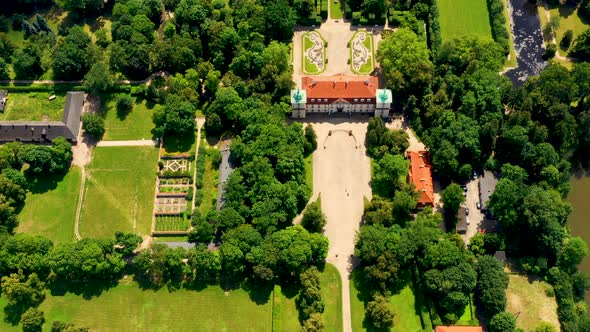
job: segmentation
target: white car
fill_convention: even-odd
[[[466,217],[466,224],[469,225],[470,224],[470,220],[469,217]]]

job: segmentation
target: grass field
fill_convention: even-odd
[[[486,0],[439,0],[438,3],[440,14],[441,35],[443,42],[451,40],[456,37],[467,34],[478,34],[492,38],[489,20],[489,16],[486,3]]]
[[[323,315],[325,326],[325,331],[343,331],[342,320],[342,295],[340,275],[335,266],[327,263],[324,270],[320,275],[320,282],[322,299],[325,304],[325,309]],[[273,332],[278,332],[282,331],[287,332],[300,330],[300,325],[295,300],[297,294],[286,294],[282,292],[280,286],[275,286],[273,310]]]
[[[512,36],[512,32],[510,24],[511,21],[510,14],[507,7],[507,1],[509,0],[503,0],[504,6],[504,14],[506,21],[506,28],[509,33],[510,37],[509,40],[509,45],[510,49],[509,58],[506,60],[505,67],[516,67],[517,65],[517,59],[516,52],[514,46],[514,41]]]
[[[559,324],[557,314],[557,305],[554,297],[550,297],[546,296],[545,291],[551,287],[548,283],[531,276],[516,274],[509,274],[509,285],[506,292],[507,298],[507,303],[506,310],[514,314],[517,318],[517,327],[523,328],[526,331],[532,331],[542,320],[551,323],[559,330]]]
[[[559,17],[559,27],[556,33],[556,41],[558,46],[566,31],[572,30],[574,33],[573,41],[578,36],[585,31],[590,28],[590,23],[587,19],[582,17],[578,14],[578,10],[574,7],[569,5],[563,5],[550,8],[550,14],[552,18]],[[540,13],[544,16],[545,13],[542,7],[541,8]],[[547,22],[546,17],[542,22]]]
[[[127,140],[152,139],[151,131],[154,126],[152,119],[153,110],[157,105],[151,108],[146,105],[146,101],[135,101],[133,110],[128,115],[118,114],[116,107],[116,95],[112,95],[101,108],[101,112],[105,118],[105,133],[102,140]]]
[[[354,34],[350,41],[351,46],[352,42],[355,38],[358,33],[365,33],[367,38],[363,41],[363,44],[368,51],[370,56],[367,62],[362,65],[358,71],[354,69],[353,62],[353,49],[354,48],[350,47],[350,67],[352,71],[358,74],[365,75],[369,75],[373,71],[374,67],[374,55],[373,42],[373,38],[371,34],[364,31],[359,31]]]
[[[326,49],[324,44],[323,46],[323,50],[324,68],[318,70],[317,65],[312,63],[307,55],[307,51],[315,44],[306,36],[310,33],[307,33],[302,36],[303,42],[302,55],[303,59],[302,64],[303,62],[303,70],[305,74],[309,74],[316,75],[322,73],[326,68]],[[318,34],[320,33],[316,31]]]
[[[96,147],[93,153],[93,159],[87,170],[87,177],[85,195],[80,224],[80,232],[83,237],[111,237],[116,230],[146,234],[150,233],[155,183],[155,177],[158,153],[158,149],[149,147]]]
[[[214,168],[212,162],[212,158],[208,156],[206,158],[206,167],[205,171],[203,175],[203,184],[202,188],[200,188],[203,192],[203,198],[200,207],[202,213],[205,214],[209,211],[216,208],[218,194],[219,172],[219,168]],[[207,147],[208,150],[213,150],[218,153],[218,151],[211,147]],[[205,140],[201,140],[201,144],[207,144]]]
[[[9,92],[4,112],[0,114],[0,120],[3,121],[29,120],[38,121],[44,120],[53,121],[62,121],[63,113],[65,102],[65,92],[35,92],[21,93]],[[55,94],[56,99],[49,101],[48,97]]]
[[[62,243],[74,240],[74,228],[75,214],[78,197],[81,178],[81,173],[79,167],[73,167],[65,176],[56,183],[53,178],[46,178],[41,182],[36,184],[27,195],[24,208],[18,216],[19,224],[17,232],[42,235],[50,239],[56,243]]]
[[[101,295],[88,300],[80,296],[70,293],[63,296],[52,296],[48,294],[46,299],[39,308],[45,313],[45,330],[49,331],[52,321],[59,320],[72,322],[80,326],[88,327],[92,331],[253,331],[271,331],[271,313],[272,307],[270,301],[260,305],[252,301],[246,291],[239,289],[225,293],[219,286],[211,286],[201,291],[179,290],[173,292],[163,289],[155,292],[150,290],[143,291],[133,282],[124,279],[118,286],[107,291]],[[2,321],[0,327],[1,331],[20,331],[20,328],[10,326]],[[0,302],[4,308],[6,299],[2,297]]]
[[[189,225],[189,220],[185,219],[182,215],[178,216],[167,216],[161,215],[163,216],[157,216],[156,218],[155,231],[184,231],[188,229]]]
[[[330,18],[333,19],[341,19],[343,18],[342,5],[342,1],[331,0],[327,0],[325,1],[330,1]]]
[[[313,194],[313,154],[308,155],[310,156],[305,157],[304,161],[305,169],[305,173],[306,183],[309,188]]]
[[[419,303],[417,301],[414,291],[410,286],[406,286],[402,291],[390,297],[391,308],[394,314],[394,327],[390,330],[393,332],[413,332],[432,331],[433,328],[429,319],[427,308]],[[355,287],[355,283],[351,280],[350,284],[351,308],[351,313],[352,327],[353,331],[373,331],[373,329],[364,327],[363,324],[365,313],[365,309],[363,301],[359,297],[359,290]],[[421,317],[424,317],[425,328],[422,329]]]

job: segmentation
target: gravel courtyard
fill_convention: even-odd
[[[363,212],[363,197],[371,198],[370,175],[370,160],[366,153],[364,143],[367,127],[368,116],[354,116],[350,119],[335,118],[329,119],[323,116],[310,116],[305,122],[312,125],[318,137],[318,147],[313,156],[313,165],[314,191],[312,201],[321,195],[322,209],[327,218],[327,224],[325,228],[325,235],[329,238],[330,244],[327,261],[335,265],[338,269],[342,278],[343,302],[343,318],[349,320],[344,322],[344,331],[350,331],[350,310],[349,275],[352,268],[351,256],[354,252],[355,235],[359,227]]]

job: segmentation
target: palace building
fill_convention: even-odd
[[[353,113],[367,113],[382,117],[388,116],[392,98],[391,90],[378,88],[378,78],[374,76],[347,76],[341,74],[332,76],[306,76],[302,77],[301,89],[291,90],[292,118],[305,118],[307,113],[325,113],[329,115],[337,113],[342,113],[350,116]]]

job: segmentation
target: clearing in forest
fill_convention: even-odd
[[[16,232],[20,233],[24,233],[44,236],[56,243],[62,243],[74,241],[74,226],[76,207],[78,200],[79,189],[81,178],[81,173],[80,169],[74,165],[64,177],[58,176],[45,177],[32,184],[26,199],[24,207],[18,216],[19,224]]]
[[[80,233],[82,237],[88,237],[101,238],[112,237],[115,231],[134,232],[138,234],[149,234],[151,226],[156,167],[158,158],[158,149],[151,147],[95,147],[91,164],[86,168],[87,178],[80,222]]]
[[[306,33],[302,36],[303,46],[302,51],[303,49],[303,70],[304,74],[318,75],[326,70],[326,43],[318,31],[311,31]]]
[[[509,285],[506,291],[507,301],[506,310],[514,314],[517,320],[517,327],[524,329],[526,331],[531,331],[536,328],[541,321],[545,321],[554,325],[559,331],[559,323],[557,315],[557,306],[555,297],[548,297],[545,292],[553,287],[537,277],[510,273],[509,276]]]
[[[361,30],[355,33],[349,43],[350,51],[350,62],[352,71],[357,74],[365,75],[369,75],[372,71],[374,67],[373,37],[371,33],[369,33]]]
[[[491,38],[491,27],[489,21],[489,15],[487,7],[486,0],[438,0],[442,42],[446,42],[462,35],[471,34],[477,34]]]

